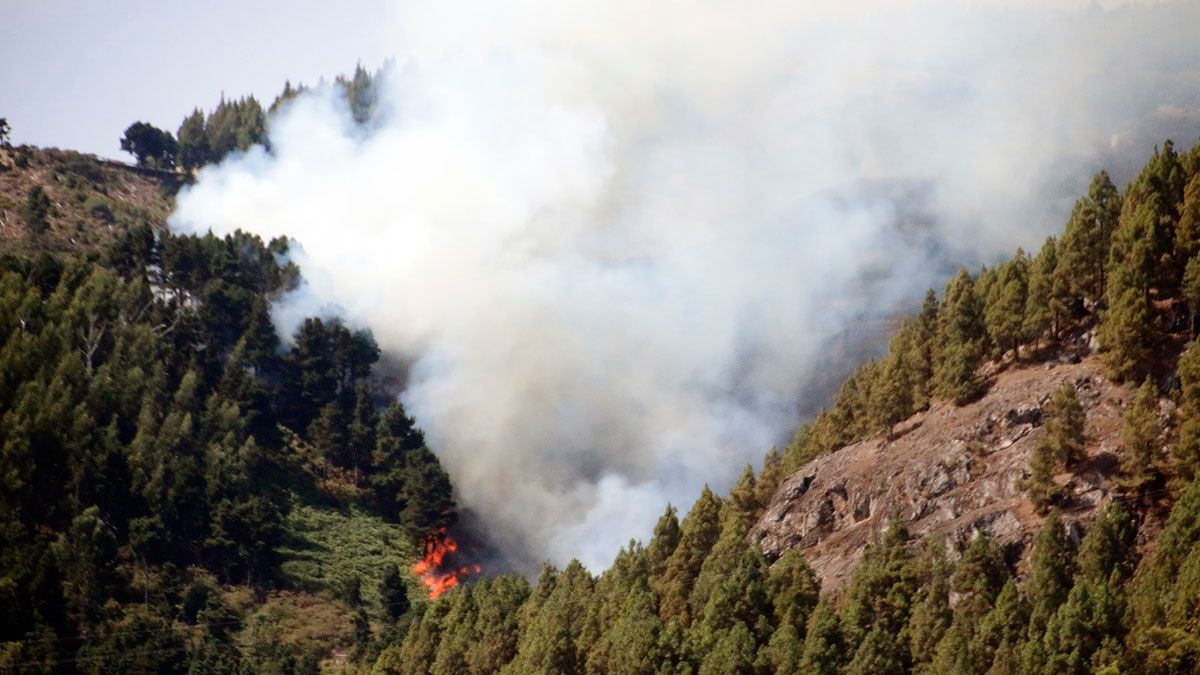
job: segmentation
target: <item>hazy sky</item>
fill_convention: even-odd
[[[76,149],[126,159],[117,142],[126,125],[140,119],[174,131],[184,115],[198,105],[210,110],[223,92],[232,97],[252,93],[269,103],[285,80],[308,82],[351,70],[358,59],[372,69],[404,49],[386,37],[395,34],[396,7],[419,4],[400,0],[219,0],[172,2],[158,0],[0,0],[0,116],[10,120],[14,142]],[[969,4],[1020,6],[1076,6],[1090,4],[1084,0],[984,0]],[[859,9],[901,3],[859,2]],[[1105,0],[1097,5],[1125,4],[1114,0]]]
[[[311,82],[352,70],[357,59],[372,69],[395,51],[386,38],[390,0],[212,0],[201,2],[164,2],[160,0],[0,0],[0,116],[9,119],[14,142],[76,149],[126,159],[117,142],[126,125],[141,119],[174,131],[185,114],[198,105],[211,109],[223,91],[231,97],[252,93],[268,104],[286,80]]]

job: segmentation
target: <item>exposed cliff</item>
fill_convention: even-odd
[[[1018,544],[1030,541],[1042,522],[1020,484],[1029,471],[1029,456],[1043,435],[1044,408],[1063,381],[1075,382],[1086,415],[1087,459],[1055,478],[1068,496],[1061,507],[1068,522],[1086,520],[1112,496],[1111,479],[1118,467],[1122,410],[1129,400],[1129,390],[1105,377],[1099,358],[1089,353],[1083,339],[1074,353],[1046,362],[1011,365],[993,376],[986,395],[964,407],[941,401],[898,426],[893,439],[873,438],[815,459],[784,480],[752,532],[772,560],[790,547],[801,549],[827,589],[836,589],[847,581],[872,533],[894,514],[900,516],[916,539],[941,534],[952,542],[967,540],[981,530],[1003,543]]]

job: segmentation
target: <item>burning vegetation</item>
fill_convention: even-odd
[[[460,565],[453,558],[459,547],[457,542],[446,534],[446,528],[442,527],[424,537],[423,542],[423,559],[412,566],[412,572],[419,577],[429,590],[429,599],[436,599],[446,591],[458,585],[463,578],[472,573],[479,573],[482,568],[478,565]]]

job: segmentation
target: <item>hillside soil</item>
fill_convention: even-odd
[[[993,366],[989,386],[982,398],[963,406],[941,401],[897,426],[893,438],[879,437],[859,442],[815,459],[785,479],[750,534],[772,560],[790,548],[800,548],[827,590],[843,587],[873,534],[882,530],[894,515],[900,518],[917,541],[943,535],[952,551],[979,533],[987,533],[1009,548],[1018,561],[1043,522],[1022,488],[1032,452],[1044,435],[1045,408],[1055,390],[1064,382],[1074,383],[1086,415],[1087,458],[1054,478],[1067,496],[1060,505],[1065,522],[1076,526],[1087,523],[1115,494],[1113,480],[1120,464],[1122,415],[1132,393],[1106,376],[1099,357],[1091,352],[1091,335],[1086,332],[1044,361]]]

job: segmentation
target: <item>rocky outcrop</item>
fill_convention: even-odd
[[[1108,479],[1116,469],[1122,409],[1129,394],[1105,377],[1097,357],[1086,357],[1011,368],[994,376],[986,396],[966,406],[938,403],[899,426],[893,440],[878,438],[857,443],[812,461],[785,479],[751,533],[772,560],[791,548],[801,549],[827,589],[835,589],[844,584],[872,534],[896,514],[917,538],[944,534],[951,543],[961,543],[984,531],[1004,543],[1023,544],[1031,540],[1041,522],[1022,490],[1021,481],[1027,475],[1030,454],[1045,432],[1043,428],[1044,407],[1063,381],[1074,382],[1086,414],[1087,460],[1056,478],[1069,497],[1063,508],[1067,521],[1087,519],[1109,499]]]

